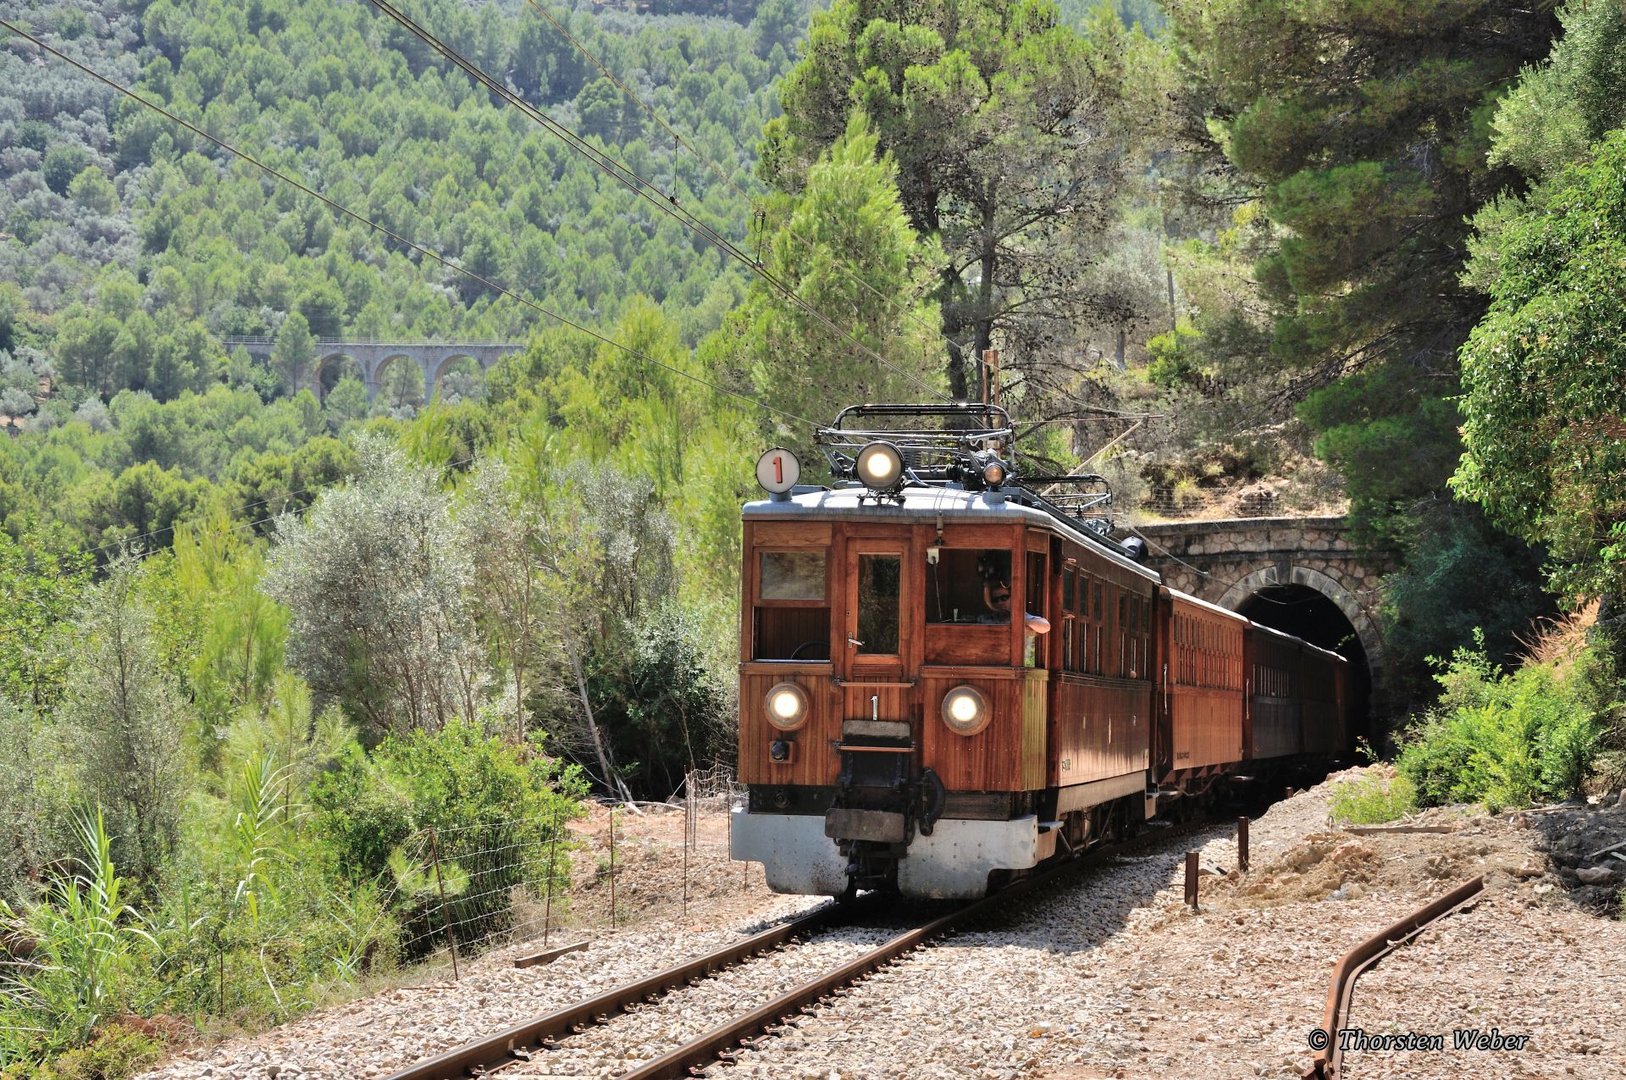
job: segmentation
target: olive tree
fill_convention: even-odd
[[[401,450],[379,436],[364,435],[356,440],[357,471],[347,484],[322,492],[304,518],[286,517],[277,524],[277,543],[268,568],[266,591],[290,610],[288,661],[322,699],[337,700],[371,737],[417,729],[437,730],[453,717],[474,720],[486,677],[465,592],[474,581],[474,559],[435,470],[410,464]]]

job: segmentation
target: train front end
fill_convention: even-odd
[[[946,482],[903,484],[931,467],[916,450],[901,453],[885,438],[855,438],[833,465],[854,478],[831,489],[799,490],[785,482],[785,459],[766,455],[759,477],[786,490],[745,507],[738,770],[749,798],[733,812],[732,857],[762,863],[769,887],[785,893],[839,895],[855,889],[893,889],[915,897],[961,898],[985,895],[991,871],[1028,869],[1054,854],[1057,836],[1040,821],[1033,794],[1045,786],[1045,670],[1030,664],[1035,645],[1022,609],[1043,609],[1047,542],[1033,539],[1033,511],[1010,504],[994,482],[1002,478],[995,457],[971,458]],[[974,447],[990,441],[976,428],[953,438]]]

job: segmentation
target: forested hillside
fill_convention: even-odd
[[[977,398],[990,378],[982,350],[1000,349],[1002,398],[1022,420],[1023,460],[1111,476],[1125,516],[1197,512],[1247,487],[1273,512],[1349,511],[1365,539],[1397,555],[1384,630],[1398,702],[1426,706],[1445,659],[1446,706],[1406,739],[1427,797],[1526,802],[1569,795],[1617,728],[1619,631],[1605,635],[1574,681],[1506,674],[1536,616],[1596,599],[1617,626],[1626,541],[1621,172],[1626,26],[1619,4],[1285,5],[1264,0],[1062,3],[658,0],[654,3],[23,0],[1,14],[0,177],[0,985],[0,1071],[32,1076],[42,1060],[104,1039],[114,1076],[153,1041],[127,1014],[275,1021],[430,948],[420,839],[436,830],[510,830],[529,852],[489,869],[506,884],[477,914],[488,938],[512,924],[510,887],[559,872],[538,860],[585,795],[665,799],[692,768],[730,759],[740,504],[764,445],[800,446],[839,406],[865,399]],[[469,364],[431,387],[398,363],[372,398],[353,363],[318,364],[317,339],[523,342],[489,373]],[[228,342],[272,340],[269,363]]]

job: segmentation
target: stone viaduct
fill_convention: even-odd
[[[1185,521],[1141,526],[1133,531],[1148,541],[1147,564],[1161,573],[1172,587],[1342,652],[1355,663],[1363,659],[1375,705],[1384,699],[1384,649],[1379,612],[1381,578],[1395,567],[1395,553],[1359,549],[1351,542],[1347,521],[1342,516]]]
[[[326,365],[347,358],[353,360],[359,369],[370,401],[379,393],[383,373],[391,363],[404,362],[415,365],[422,374],[425,397],[431,397],[442,376],[451,364],[464,359],[471,359],[487,372],[503,357],[524,350],[525,343],[389,343],[319,340],[314,343],[315,359],[310,367],[305,384],[320,396],[320,376]],[[268,363],[275,343],[269,340],[227,338],[224,342],[227,349],[242,347],[254,358]]]

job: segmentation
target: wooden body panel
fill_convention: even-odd
[[[1241,695],[1233,691],[1175,686],[1170,693],[1172,768],[1179,770],[1242,760],[1242,727],[1243,711]]]
[[[1076,784],[1145,770],[1149,763],[1152,723],[1152,687],[1143,681],[1115,680],[1065,673],[1053,679],[1055,707],[1049,724],[1050,738],[1046,785],[1053,786]]]
[[[951,669],[925,668],[921,680],[924,716],[921,731],[922,763],[934,769],[948,790],[995,791],[1029,791],[1043,786],[1045,727],[1043,706],[1048,674],[1042,671],[1018,671],[1008,668],[956,668]],[[972,736],[957,735],[943,723],[937,711],[946,692],[961,684],[972,685],[988,699],[993,719],[987,728]]]
[[[741,664],[738,775],[742,783],[810,785],[834,785],[840,762],[829,746],[840,738],[842,700],[831,680],[829,663],[798,664],[773,662]],[[769,689],[782,682],[795,682],[808,695],[810,716],[804,726],[793,732],[781,732],[766,720],[764,701]],[[795,745],[790,763],[771,762],[768,746],[781,736]]]
[[[1247,706],[1250,723],[1249,759],[1263,759],[1303,753],[1303,710],[1299,695],[1300,669],[1297,644],[1293,640],[1249,628],[1245,653],[1248,673]]]
[[[1012,637],[1009,625],[929,625],[925,627],[924,659],[926,664],[942,666],[1008,666],[1011,662]]]
[[[1301,683],[1303,698],[1303,739],[1305,752],[1334,753],[1347,747],[1347,735],[1343,706],[1343,677],[1347,668],[1347,663],[1306,647],[1301,654]]]
[[[1252,745],[1249,759],[1261,759],[1298,754],[1304,749],[1301,742],[1302,710],[1299,701],[1287,698],[1254,696],[1251,700]]]
[[[919,721],[915,687],[911,684],[875,681],[843,682],[838,688],[840,699],[840,720],[873,719],[908,722],[916,731],[917,743]]]
[[[1165,616],[1159,635],[1159,674],[1164,683],[1163,706],[1167,713],[1163,726],[1166,749],[1165,768],[1177,771],[1243,760],[1244,720],[1243,667],[1247,621],[1238,615],[1196,602],[1180,593],[1168,592],[1161,609]]]

